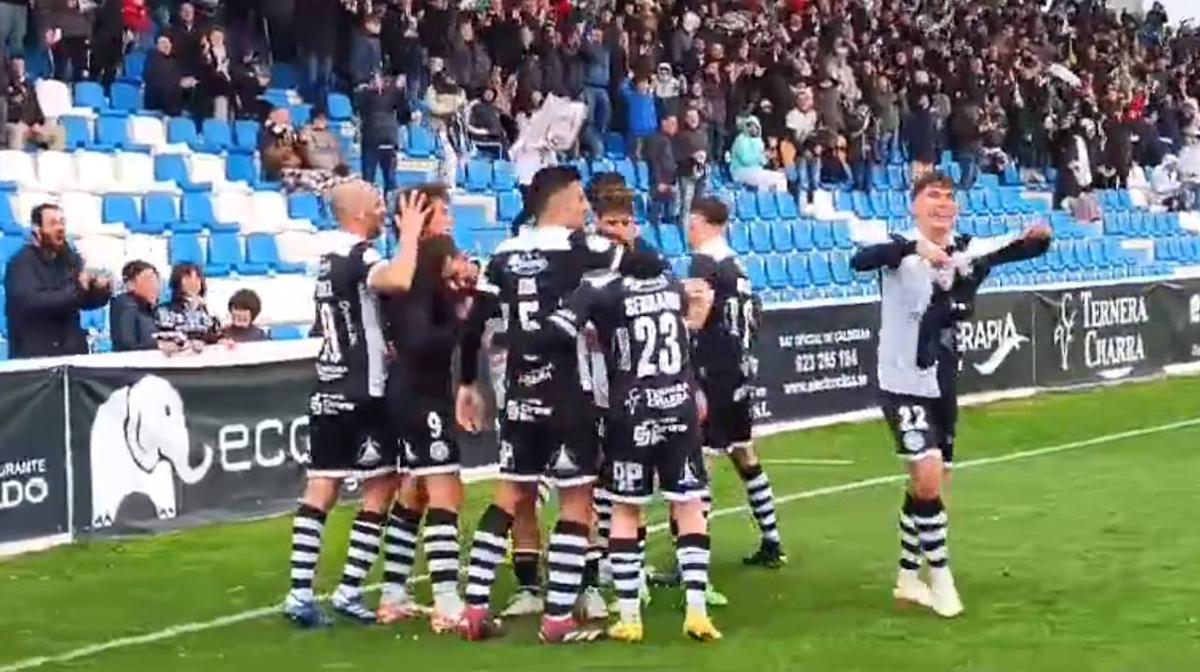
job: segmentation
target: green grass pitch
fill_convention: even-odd
[[[960,463],[949,492],[951,560],[967,612],[949,623],[925,611],[897,610],[890,595],[898,548],[895,523],[901,485],[884,479],[900,470],[882,422],[838,426],[772,437],[759,442],[780,503],[780,522],[792,563],[778,572],[742,568],[739,558],[756,544],[757,534],[746,511],[726,511],[713,520],[714,581],[733,603],[713,613],[726,639],[701,646],[682,637],[679,592],[658,591],[646,613],[647,641],[637,647],[610,643],[556,648],[538,645],[533,622],[509,621],[505,638],[476,645],[430,634],[425,623],[367,629],[344,622],[325,632],[297,632],[268,610],[285,592],[290,523],[285,519],[208,527],[173,535],[118,543],[88,543],[0,562],[0,672],[41,669],[293,672],[318,670],[557,671],[651,670],[974,671],[986,672],[1183,671],[1200,669],[1200,377],[1129,385],[1083,393],[1050,395],[965,410],[959,436]],[[350,512],[341,508],[328,527],[319,583],[323,591],[333,588],[344,556]],[[744,493],[727,464],[715,473],[717,508],[744,506]],[[473,486],[463,525],[473,525],[491,486]],[[670,554],[669,538],[661,531],[651,537],[651,563],[664,565]],[[502,605],[512,585],[505,568],[494,601]],[[849,460],[851,464],[804,464],[805,460]]]

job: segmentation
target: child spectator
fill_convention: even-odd
[[[224,330],[224,337],[236,343],[254,342],[268,340],[266,333],[254,323],[261,311],[261,299],[253,290],[241,289],[234,293],[231,297],[228,304],[229,318],[230,323]]]

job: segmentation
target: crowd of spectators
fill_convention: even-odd
[[[1025,183],[1036,184],[1054,167],[1056,203],[1098,187],[1127,187],[1134,167],[1167,165],[1181,188],[1179,205],[1187,205],[1200,168],[1185,160],[1200,131],[1200,32],[1171,27],[1160,6],[1141,17],[1106,10],[1103,0],[712,0],[560,0],[339,0],[269,0],[174,4],[168,0],[45,0],[26,13],[24,0],[0,0],[0,42],[18,54],[26,20],[35,26],[28,39],[48,49],[57,77],[112,79],[124,50],[153,43],[145,74],[147,107],[175,114],[266,117],[258,99],[271,60],[298,66],[303,96],[319,108],[333,89],[355,95],[362,116],[364,172],[390,175],[395,156],[395,126],[410,121],[410,108],[444,140],[446,152],[460,159],[478,150],[501,153],[548,96],[583,102],[588,112],[575,152],[589,157],[603,154],[606,133],[620,132],[632,154],[651,163],[657,212],[667,214],[704,187],[706,170],[753,188],[795,190],[822,184],[871,189],[871,167],[901,161],[918,173],[934,165],[947,150],[961,166],[961,186],[970,187],[982,171],[1001,172],[1016,164]],[[23,134],[40,126],[13,86]],[[300,150],[281,168],[332,171],[328,166],[307,165]]]

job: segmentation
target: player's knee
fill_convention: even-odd
[[[619,503],[615,503],[613,507],[613,513],[611,525],[611,535],[620,538],[631,538],[636,536],[638,528],[641,524],[641,507],[634,505]]]
[[[560,489],[560,519],[579,523],[587,525],[591,520],[593,509],[592,487],[590,485]]]
[[[942,476],[942,464],[940,460],[930,458],[919,461],[913,471],[911,488],[915,497],[922,500],[932,500],[941,496]]]
[[[427,478],[428,503],[430,508],[435,508],[456,511],[461,504],[463,493],[462,485],[457,474],[440,474]]]
[[[704,534],[707,530],[707,519],[705,515],[706,503],[699,497],[693,499],[671,502],[671,515],[676,524],[679,534]]]
[[[367,481],[363,487],[362,510],[377,513],[384,513],[390,508],[395,496],[397,484],[395,476],[384,476]]]
[[[324,512],[329,512],[337,502],[341,484],[340,479],[318,478],[311,478],[307,482],[303,499],[304,504]]]
[[[757,476],[761,471],[758,454],[752,445],[749,444],[732,449],[730,455],[736,469],[744,481]]]
[[[528,488],[522,487],[526,484],[509,481],[502,481],[498,484],[494,504],[515,518],[525,505],[532,506],[534,494]]]

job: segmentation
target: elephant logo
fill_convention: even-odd
[[[146,375],[127,387],[117,388],[97,410],[90,433],[90,450],[92,493],[92,523],[95,528],[109,527],[115,523],[120,506],[130,494],[142,493],[152,501],[158,519],[172,519],[177,513],[174,472],[183,483],[192,485],[204,478],[213,462],[213,450],[204,445],[201,463],[195,467],[190,464],[190,443],[182,399],[171,383],[156,375]]]

